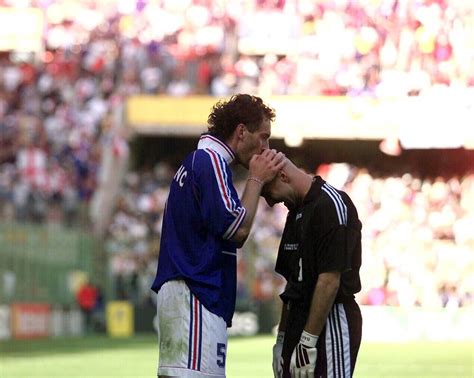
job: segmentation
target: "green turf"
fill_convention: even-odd
[[[156,339],[152,334],[126,339],[110,339],[98,336],[79,339],[68,339],[25,341],[0,342],[0,378],[18,377],[155,377],[157,353]],[[363,378],[368,377],[473,377],[473,344],[465,343],[420,343],[398,344],[376,344],[364,343],[361,349],[355,376]],[[230,338],[228,350],[227,377],[271,377],[271,349],[274,337],[263,336],[250,338]]]

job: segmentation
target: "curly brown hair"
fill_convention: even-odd
[[[275,117],[275,111],[264,103],[260,97],[244,94],[235,94],[227,101],[219,101],[213,107],[208,119],[208,132],[217,137],[223,140],[227,140],[232,134],[239,124],[244,124],[250,132],[255,132],[260,126],[263,120],[266,119],[273,121]]]

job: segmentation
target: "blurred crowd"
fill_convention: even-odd
[[[474,5],[463,0],[277,0],[226,1],[194,0],[79,1],[75,0],[0,0],[0,7],[36,7],[43,12],[45,23],[43,37],[44,49],[33,55],[22,52],[0,52],[0,213],[10,219],[74,224],[96,189],[101,153],[105,143],[117,143],[117,153],[121,154],[120,141],[112,131],[112,112],[127,96],[140,93],[173,95],[204,94],[224,96],[239,92],[249,92],[264,96],[285,94],[399,96],[416,95],[439,85],[460,88],[472,88],[474,81]]]
[[[472,232],[474,224],[474,174],[461,177],[426,179],[422,180],[409,174],[405,174],[400,177],[374,177],[365,169],[350,170],[346,165],[336,165],[326,170],[328,180],[333,181],[350,194],[358,209],[363,225],[363,263],[361,274],[364,289],[359,297],[361,303],[373,305],[383,304],[404,306],[451,307],[473,304],[474,280],[472,274],[474,266],[474,236]]]
[[[97,187],[104,147],[111,146],[116,156],[123,156],[126,146],[123,138],[115,129],[114,114],[127,96],[141,93],[180,96],[195,94],[224,96],[243,91],[260,95],[332,95],[390,97],[422,95],[437,87],[472,90],[474,86],[474,7],[471,2],[462,0],[149,0],[86,1],[72,0],[0,0],[0,7],[37,7],[43,12],[45,23],[42,39],[45,47],[34,54],[0,51],[0,220],[5,221],[31,222],[88,227],[88,205]],[[410,176],[378,178],[363,170],[330,166],[327,173],[344,171],[348,177],[336,181],[351,194],[359,208],[364,225],[364,290],[359,297],[361,302],[370,304],[433,305],[445,306],[472,303],[472,283],[467,272],[472,266],[473,176],[449,179],[423,180]],[[172,168],[160,163],[154,170],[129,173],[108,232],[106,247],[110,255],[117,297],[138,300],[149,294],[149,285],[155,272],[162,212]],[[269,300],[281,289],[282,281],[273,272],[275,253],[286,213],[282,207],[268,208],[262,204],[253,236],[239,259],[239,300]]]
[[[363,227],[363,265],[361,271],[363,290],[357,296],[359,303],[370,305],[445,307],[467,306],[474,303],[474,278],[472,274],[474,267],[474,174],[451,178],[422,179],[406,174],[401,176],[376,177],[365,169],[342,164],[319,166],[316,172],[338,187],[347,191],[356,204]],[[155,274],[159,247],[160,228],[168,184],[172,177],[172,170],[164,164],[159,164],[154,171],[128,173],[124,189],[108,233],[107,246],[118,295],[138,302],[148,300],[151,293],[149,287]],[[283,204],[269,208],[262,199],[251,236],[238,255],[238,305],[273,301],[282,290],[285,281],[274,272],[276,255],[287,212]],[[244,181],[237,181],[236,188],[242,192]]]

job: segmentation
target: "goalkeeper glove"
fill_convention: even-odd
[[[273,359],[272,364],[274,376],[274,378],[279,378],[283,376],[283,360],[282,355],[283,343],[285,332],[281,331],[279,331],[277,337],[275,345],[273,347]]]
[[[303,330],[300,340],[293,352],[290,363],[290,370],[292,378],[313,378],[317,359],[317,352],[316,345],[318,338],[318,336],[313,335]]]

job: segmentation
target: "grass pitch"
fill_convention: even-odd
[[[104,336],[93,336],[85,338],[26,341],[0,341],[0,378],[22,377],[156,377],[156,363],[158,355],[156,337],[152,335],[140,335],[129,339],[110,339]],[[355,377],[414,377],[418,378],[437,377],[474,377],[473,360],[473,343],[424,343],[420,342],[403,344],[381,344],[363,343],[360,352]],[[228,345],[227,377],[272,377],[271,362],[271,353],[274,337],[270,336],[260,336],[248,338],[231,338]]]

